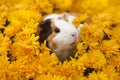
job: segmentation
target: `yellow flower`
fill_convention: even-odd
[[[76,12],[83,13],[92,14],[90,15],[98,13],[103,10],[107,8],[109,5],[109,0],[99,0],[101,1],[92,0],[88,1],[90,0],[83,0],[85,1],[80,0],[76,0],[78,1],[74,0],[74,5],[73,3],[74,8],[71,8],[71,10]],[[99,5],[99,6],[98,7],[98,5]]]
[[[73,0],[66,0],[68,1],[62,0],[50,0],[50,1],[54,6],[53,10],[56,11],[60,10],[59,11],[59,12],[68,11],[69,11],[72,5]]]
[[[79,80],[120,80],[120,14],[120,1],[118,0],[98,0],[100,1],[94,0],[6,0],[1,0],[0,3],[0,79],[3,80]],[[41,21],[43,17],[51,13],[57,13],[66,12],[64,11],[68,11],[71,13],[75,13],[73,12],[80,14],[80,16],[76,17],[73,22],[76,28],[77,28],[80,23],[83,23],[84,25],[85,26],[81,27],[80,38],[79,36],[80,40],[77,44],[77,49],[75,57],[71,57],[71,60],[67,60],[63,62],[63,63],[59,61],[56,55],[56,53],[51,53],[51,49],[49,49],[46,45],[46,40],[45,42],[40,44],[38,40],[39,40],[40,37],[36,36],[35,34],[37,30],[36,30],[40,21]],[[89,23],[85,22],[89,19],[91,19]]]
[[[9,37],[8,36],[4,36],[4,35],[0,33],[0,55],[5,56],[6,56],[8,49],[9,51],[9,46],[11,45],[11,41]]]
[[[109,65],[108,64],[106,68],[104,68],[103,73],[107,75],[108,79],[109,80],[116,80],[114,79],[118,80],[119,78],[119,73],[115,71],[117,70],[113,67],[115,66]],[[113,74],[110,74],[111,73]]]
[[[88,80],[109,80],[106,74],[102,72],[99,72],[97,73],[94,72],[90,74]]]
[[[114,40],[110,40],[108,41],[104,40],[100,47],[100,49],[105,55],[105,56],[109,58],[110,57],[114,55],[119,54],[118,51],[119,51],[119,47],[120,47],[116,40],[112,39]]]
[[[34,0],[32,5],[28,5],[30,6],[30,9],[34,9],[42,13],[42,14],[46,13],[44,14],[48,13],[52,13],[53,7],[53,5],[48,1],[50,0]]]

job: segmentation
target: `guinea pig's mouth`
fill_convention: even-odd
[[[77,42],[75,39],[70,45],[71,46],[75,46]]]
[[[62,47],[58,47],[58,46],[54,49],[51,50],[54,52],[55,52],[67,50],[71,49],[76,47],[77,43],[77,40],[74,40],[69,46],[68,48]]]
[[[78,42],[77,35],[74,35],[74,39],[72,43],[71,42],[70,46],[76,46],[77,42]]]

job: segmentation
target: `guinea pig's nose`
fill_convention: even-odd
[[[74,38],[76,41],[77,37],[77,35],[78,34],[75,33],[71,34],[72,38]]]

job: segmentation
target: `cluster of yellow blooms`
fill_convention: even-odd
[[[1,0],[0,3],[0,80],[120,80],[120,14],[120,0]],[[77,45],[77,51],[74,59],[72,57],[70,61],[66,61],[63,63],[60,62],[56,56],[55,53],[51,54],[50,53],[50,49],[46,47],[46,42],[40,45],[38,41],[39,37],[34,34],[36,31],[37,26],[42,18],[46,15],[48,14],[66,12],[64,11],[70,12],[74,12],[82,15],[78,16],[73,22],[76,26],[87,18],[90,17],[90,24],[84,23],[84,27],[81,28],[81,33],[80,40]]]

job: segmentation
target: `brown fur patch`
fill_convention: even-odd
[[[55,48],[56,50],[57,46],[53,41],[53,39],[56,35],[57,34],[53,32],[48,38],[47,40],[48,40],[50,45],[51,45],[54,50]]]
[[[52,40],[51,44],[54,50],[55,49],[57,48],[57,46]]]
[[[51,24],[52,31],[54,32],[54,31],[57,27],[55,25],[53,21]]]

